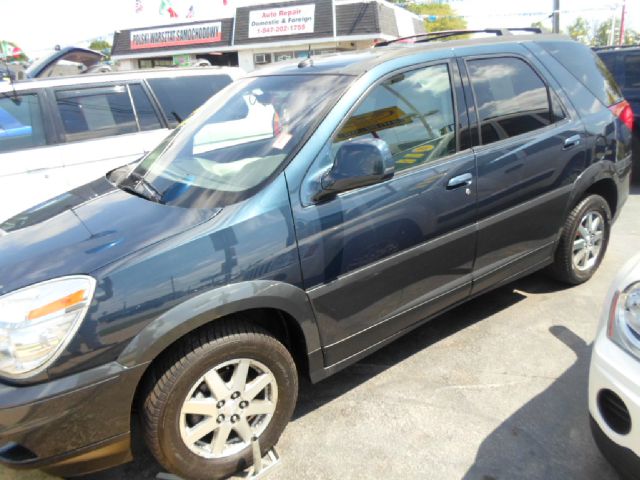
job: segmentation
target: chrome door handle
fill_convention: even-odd
[[[577,134],[570,137],[569,137],[565,140],[563,150],[567,150],[575,146],[580,144],[580,142],[581,138],[579,134]]]
[[[448,190],[456,189],[457,188],[466,186],[471,185],[474,176],[470,173],[466,173],[452,178],[448,181],[446,188]]]

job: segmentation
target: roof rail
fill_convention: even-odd
[[[395,43],[421,43],[428,42],[454,36],[481,33],[493,34],[497,36],[503,36],[512,35],[512,32],[516,32],[520,31],[539,34],[543,33],[541,29],[536,27],[525,27],[521,28],[504,28],[490,29],[468,30],[459,30],[437,31],[429,32],[380,42],[375,45],[375,47],[380,47],[389,45]]]
[[[592,50],[596,51],[607,50],[614,50],[632,48],[639,48],[640,44],[633,44],[631,45],[613,45],[597,47],[592,47]]]

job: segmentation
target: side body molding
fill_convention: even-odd
[[[268,308],[276,309],[286,312],[297,322],[304,336],[310,372],[323,370],[323,360],[320,339],[314,315],[307,294],[301,289],[290,284],[267,280],[256,280],[231,284],[202,293],[172,308],[154,320],[133,338],[118,358],[118,362],[127,368],[153,361],[161,352],[181,337],[204,325],[222,317],[251,309]]]

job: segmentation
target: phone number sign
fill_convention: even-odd
[[[258,38],[301,34],[314,32],[315,16],[315,4],[308,4],[286,7],[249,11],[249,38]]]

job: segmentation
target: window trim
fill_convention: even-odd
[[[571,117],[558,92],[552,89],[545,77],[535,65],[525,57],[519,54],[509,52],[509,53],[469,55],[461,58],[464,65],[464,74],[467,78],[471,95],[473,100],[473,106],[475,113],[475,127],[477,131],[478,144],[473,147],[479,148],[502,144],[502,143],[513,139],[524,138],[529,135],[535,134],[560,125],[571,120]],[[565,115],[563,119],[540,128],[526,132],[510,137],[498,140],[487,144],[483,143],[481,129],[482,121],[479,112],[476,93],[469,69],[468,62],[476,60],[497,59],[501,58],[513,58],[521,60],[530,67],[546,88],[548,105],[549,105],[549,114],[552,115],[553,107],[551,93],[553,91],[560,102],[561,108]]]
[[[393,77],[404,73],[416,71],[430,67],[442,65],[446,66],[449,74],[455,127],[456,151],[452,153],[437,159],[433,162],[441,163],[441,161],[447,160],[461,153],[460,146],[460,133],[459,105],[457,97],[455,80],[454,76],[456,72],[460,75],[459,70],[452,65],[455,60],[453,57],[448,59],[442,59],[419,63],[394,70],[384,75],[369,85],[350,109],[331,134],[326,142],[332,142],[337,134],[352,116],[353,114],[371,93],[376,88],[381,84]],[[413,173],[423,168],[431,168],[435,163],[427,163],[412,166],[394,174],[389,180]],[[365,187],[360,187],[348,192],[359,191]],[[331,165],[335,164],[335,158],[334,160]]]

